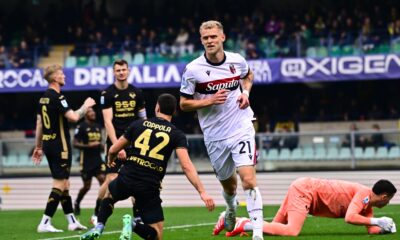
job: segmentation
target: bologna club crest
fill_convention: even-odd
[[[229,68],[232,74],[235,74],[236,72],[236,70],[233,64],[231,64],[230,63]]]

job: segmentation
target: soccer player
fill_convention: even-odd
[[[130,239],[132,230],[144,239],[150,240],[157,239],[162,239],[164,219],[160,195],[161,183],[165,175],[168,162],[173,151],[175,149],[183,171],[190,182],[195,188],[209,210],[213,210],[215,205],[213,199],[206,193],[195,168],[189,157],[187,149],[187,140],[183,132],[170,123],[173,115],[176,109],[177,102],[174,96],[167,94],[163,94],[158,97],[155,109],[156,117],[146,120],[138,120],[132,123],[123,135],[109,150],[109,164],[113,164],[119,152],[127,146],[131,144],[132,148],[128,153],[126,161],[121,168],[117,178],[110,182],[106,196],[102,201],[98,218],[98,223],[95,227],[85,234],[80,237],[85,240],[98,238],[101,234],[108,218],[112,213],[114,204],[131,196],[135,198],[136,217],[140,217],[139,221],[132,221],[131,216],[123,218],[125,226],[120,239]]]
[[[241,179],[243,188],[246,195],[247,210],[254,226],[253,239],[262,239],[263,209],[261,194],[257,186],[255,169],[256,159],[255,132],[252,122],[254,113],[250,107],[249,96],[253,80],[253,74],[244,58],[238,54],[224,51],[223,44],[225,37],[222,24],[217,21],[206,21],[200,27],[201,41],[205,49],[205,53],[187,65],[182,76],[180,106],[183,111],[192,111],[197,110],[198,117],[204,136],[205,143],[212,166],[223,188],[223,196],[227,205],[225,219],[225,227],[228,231],[232,231],[235,224],[236,208],[237,170]]]
[[[395,225],[392,219],[387,217],[373,218],[373,207],[381,208],[387,205],[393,197],[397,190],[393,184],[387,180],[380,180],[375,183],[372,189],[360,184],[346,181],[321,179],[306,177],[296,179],[290,186],[288,192],[280,208],[271,223],[264,222],[263,233],[271,235],[294,236],[299,235],[308,214],[319,217],[340,218],[344,218],[347,223],[366,226],[369,234],[378,234],[395,232]],[[252,231],[252,227],[247,218],[238,218],[235,228],[232,232],[227,232],[225,236],[234,236],[242,233],[245,231]],[[223,217],[220,217],[214,229],[213,234],[216,235],[223,230]]]
[[[88,108],[84,121],[78,125],[75,131],[75,137],[72,145],[80,150],[79,160],[81,172],[81,176],[83,183],[83,187],[79,191],[78,195],[74,203],[74,212],[76,215],[80,215],[80,203],[84,197],[86,193],[90,190],[91,186],[92,178],[95,177],[98,181],[101,186],[105,179],[105,172],[106,166],[102,159],[101,154],[102,150],[102,146],[101,126],[96,121],[96,113],[92,108]],[[96,216],[98,212],[99,204],[96,204],[95,211]]]
[[[69,231],[86,229],[86,227],[80,224],[73,214],[72,201],[69,192],[69,181],[71,162],[71,148],[68,121],[72,122],[76,122],[84,116],[88,108],[96,104],[92,98],[87,98],[84,103],[78,110],[74,111],[70,108],[65,97],[61,92],[61,87],[65,85],[65,77],[61,65],[50,65],[44,69],[44,77],[49,84],[48,88],[41,98],[40,97],[36,125],[36,144],[33,152],[32,159],[35,164],[40,164],[44,152],[46,156],[53,180],[52,187],[42,219],[37,228],[37,232],[62,232],[62,230],[55,228],[51,223],[51,219],[55,213],[60,201],[63,209],[69,223],[68,228]]]
[[[113,71],[115,79],[115,82],[103,91],[101,95],[101,104],[104,123],[107,135],[106,148],[107,151],[117,140],[124,132],[127,127],[135,120],[140,118],[145,119],[146,117],[145,103],[142,91],[128,83],[129,70],[128,63],[122,59],[120,60],[116,60],[113,64]],[[107,164],[106,173],[106,179],[100,188],[97,201],[96,202],[96,206],[100,206],[101,199],[103,198],[109,183],[111,181],[118,175],[118,171],[121,166],[121,160],[126,160],[126,149],[122,149],[119,153],[115,165],[110,168]],[[96,214],[92,218],[92,223],[95,224],[97,220]]]

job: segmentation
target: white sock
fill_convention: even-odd
[[[249,231],[253,231],[253,226],[251,222],[247,222],[244,226],[243,229],[244,227],[244,231],[248,232]]]
[[[246,195],[247,209],[251,222],[253,226],[253,236],[262,236],[263,234],[263,206],[262,201],[261,194],[257,186],[252,189],[249,189],[244,191]]]
[[[69,224],[72,224],[77,222],[77,221],[73,213],[69,213],[71,214],[67,214],[65,215],[67,219]]]
[[[51,217],[48,216],[44,214],[42,217],[40,224],[42,225],[46,225],[51,224]]]
[[[229,195],[223,191],[223,196],[227,205],[227,208],[230,209],[234,209],[236,212],[237,202],[236,197],[236,193],[233,195]]]

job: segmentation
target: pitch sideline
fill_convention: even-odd
[[[215,225],[216,222],[212,222],[214,223],[202,223],[198,224],[180,225],[176,226],[164,227],[164,230],[178,229],[187,228],[198,227],[202,226],[206,226]],[[72,235],[74,236],[59,237],[55,238],[51,238],[37,239],[40,240],[54,240],[67,239],[78,238],[81,236],[79,235]],[[119,233],[122,231],[118,230],[120,231],[115,231],[103,232],[102,236],[103,235],[109,235]],[[272,220],[272,218],[265,218],[265,220]]]
[[[212,222],[214,223],[202,223],[198,224],[180,225],[176,226],[164,227],[164,230],[178,229],[205,226],[215,225],[216,222]],[[60,237],[54,238],[49,238],[37,239],[40,240],[54,240],[67,239],[78,238],[81,236],[79,235],[73,235],[71,236]],[[120,231],[115,231],[103,232],[102,236],[103,235],[109,235],[119,233],[122,231],[118,230]],[[387,212],[380,212],[379,215],[383,215],[388,214]],[[271,217],[267,217],[269,218],[264,218],[264,220],[270,220],[274,219]],[[308,215],[308,217],[312,217],[314,216]],[[389,212],[392,214],[393,214],[393,212]]]

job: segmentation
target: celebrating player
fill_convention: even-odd
[[[141,90],[128,83],[129,69],[128,64],[124,59],[114,61],[113,68],[115,82],[102,92],[101,97],[101,104],[105,128],[107,133],[106,150],[110,148],[124,132],[127,127],[135,120],[141,118],[145,119],[146,117],[145,102]],[[126,160],[126,154],[125,149],[122,149],[118,154],[118,158],[115,165],[111,167],[107,165],[106,174],[106,179],[100,188],[95,209],[99,206],[108,186],[109,182],[116,178],[119,169],[121,165],[121,160]],[[97,220],[97,216],[95,214],[92,218],[92,223],[95,224]]]
[[[346,181],[321,179],[305,177],[295,180],[290,186],[287,194],[280,208],[271,223],[264,222],[263,233],[271,235],[294,236],[299,235],[308,214],[319,217],[340,218],[344,218],[347,223],[366,226],[369,234],[391,233],[396,231],[395,224],[391,218],[385,217],[373,218],[373,207],[381,208],[387,205],[393,197],[397,190],[391,182],[387,180],[380,180],[375,183],[372,189],[360,184]],[[247,218],[238,218],[234,230],[226,233],[226,236],[234,236],[253,229]],[[213,234],[216,235],[223,230],[223,223],[224,219],[221,215],[214,229]]]
[[[205,49],[205,54],[196,59],[187,65],[182,77],[180,105],[183,111],[192,111],[197,110],[198,117],[204,136],[205,144],[214,170],[223,188],[223,196],[227,205],[224,224],[227,230],[232,231],[235,224],[236,208],[237,170],[241,179],[243,188],[245,192],[248,212],[254,226],[253,239],[262,239],[263,211],[261,195],[257,186],[255,166],[256,160],[255,131],[252,123],[253,115],[249,100],[249,94],[252,86],[253,74],[244,58],[238,54],[224,51],[223,44],[225,37],[222,24],[217,21],[206,21],[200,27],[201,41]]]
[[[51,223],[51,219],[54,215],[60,201],[67,219],[69,223],[68,230],[81,230],[87,228],[80,224],[75,217],[73,213],[72,202],[69,192],[69,181],[71,162],[71,148],[68,121],[76,122],[84,116],[88,108],[96,104],[92,98],[87,98],[82,106],[78,110],[74,111],[70,108],[65,97],[61,93],[61,87],[65,85],[65,77],[61,65],[49,65],[44,71],[44,77],[50,85],[39,101],[39,105],[36,126],[36,144],[33,152],[32,159],[35,164],[40,164],[44,152],[47,158],[53,180],[52,189],[48,199],[44,214],[40,223],[37,228],[37,232],[62,232],[62,230],[55,228]]]
[[[189,157],[187,149],[187,140],[183,132],[170,123],[172,116],[176,109],[177,102],[174,96],[167,94],[161,94],[158,99],[155,110],[156,112],[156,117],[146,120],[138,120],[132,123],[123,135],[109,150],[109,164],[113,165],[118,153],[128,145],[132,146],[123,165],[120,170],[117,178],[110,183],[106,195],[101,204],[97,225],[80,238],[86,240],[98,238],[101,234],[108,218],[112,213],[113,207],[116,202],[126,199],[132,195],[135,199],[135,216],[141,219],[134,222],[130,216],[124,217],[124,230],[121,235],[120,239],[130,239],[132,230],[145,240],[162,239],[164,218],[161,203],[160,193],[161,183],[165,175],[168,162],[174,149],[187,178],[199,193],[206,206],[210,211],[214,209],[214,200],[206,193],[195,168]]]
[[[80,215],[80,203],[84,197],[86,193],[90,190],[91,186],[92,178],[95,176],[101,186],[104,181],[105,177],[105,168],[106,168],[101,156],[102,149],[101,136],[101,127],[96,121],[96,113],[92,108],[88,108],[84,121],[78,125],[75,131],[75,135],[73,143],[73,146],[80,149],[79,159],[81,171],[81,177],[83,181],[83,187],[79,191],[77,198],[74,203],[74,212],[76,215]],[[96,217],[98,212],[99,204],[96,204],[95,213]]]

